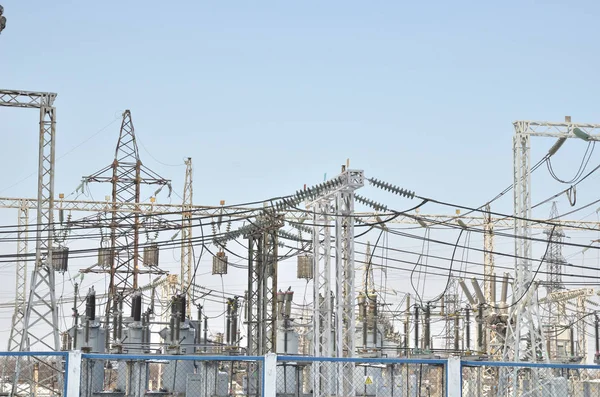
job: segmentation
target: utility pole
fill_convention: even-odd
[[[192,289],[191,287],[193,274],[192,273],[193,252],[192,241],[192,214],[191,207],[193,204],[193,181],[192,158],[185,159],[186,170],[183,194],[182,211],[181,253],[181,291],[186,294],[186,300],[188,303],[186,306],[186,314],[188,318],[191,317],[192,297]]]

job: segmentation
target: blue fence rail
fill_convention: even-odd
[[[600,366],[592,365],[512,363],[461,360],[457,358],[440,359],[352,358],[320,358],[301,356],[276,356],[186,355],[83,354],[79,352],[0,352],[0,395],[15,396],[78,396],[89,397],[136,396],[225,397],[233,396],[280,397],[340,397],[361,396],[384,397],[464,397],[487,396],[583,397],[600,396]]]

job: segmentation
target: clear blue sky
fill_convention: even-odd
[[[511,122],[519,118],[560,120],[567,114],[580,121],[597,122],[595,93],[600,81],[597,73],[600,6],[594,2],[445,2],[348,1],[258,2],[125,2],[3,1],[8,27],[0,37],[0,85],[7,88],[58,91],[58,157],[105,126],[123,109],[131,108],[140,141],[155,158],[167,164],[181,164],[183,156],[193,156],[196,173],[196,203],[215,204],[223,197],[230,203],[274,196],[296,190],[302,184],[320,182],[325,172],[332,176],[349,156],[353,166],[428,195],[479,205],[511,182]],[[8,186],[36,170],[36,112],[1,109],[3,145],[0,154],[15,172],[0,176],[1,185]],[[82,174],[89,174],[110,162],[118,131],[118,122],[57,163],[57,191],[72,192]],[[172,180],[180,191],[183,168],[163,167],[140,148],[145,164]],[[0,194],[12,196],[35,193],[35,178]],[[480,190],[467,196],[462,191],[475,183]]]
[[[387,1],[264,1],[260,2],[152,1],[3,1],[8,28],[0,36],[0,88],[57,92],[58,123],[56,192],[72,193],[82,177],[111,163],[118,132],[118,114],[128,107],[132,112],[144,164],[173,181],[175,190],[181,192],[184,167],[168,167],[163,164],[183,164],[183,157],[193,157],[195,168],[195,204],[217,204],[221,198],[231,204],[293,193],[305,183],[313,184],[335,174],[346,159],[368,174],[435,198],[478,207],[512,182],[512,121],[520,119],[561,121],[566,114],[581,122],[600,122],[596,94],[600,88],[599,65],[600,4],[592,1],[415,2]],[[30,110],[0,109],[1,158],[0,196],[35,196],[35,176],[12,186],[37,170],[37,112]],[[566,178],[575,172],[585,148],[584,142],[568,142],[556,157],[557,172]],[[534,202],[565,187],[550,180],[544,168],[534,182]],[[402,209],[411,205],[372,189],[364,194]],[[538,138],[533,146],[532,161],[537,161],[554,142]],[[590,180],[586,191],[580,192],[580,203],[596,196],[597,178]],[[497,211],[512,212],[510,194]],[[14,225],[17,216],[1,215],[4,221]],[[100,199],[109,192],[108,187],[93,198]],[[568,210],[563,198],[561,210]]]

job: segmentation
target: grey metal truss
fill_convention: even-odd
[[[483,213],[484,221],[484,296],[488,306],[486,310],[488,315],[496,310],[496,282],[494,256],[494,225],[489,204],[487,204]],[[484,344],[487,348],[487,353],[497,358],[501,357],[503,350],[502,344],[504,341],[499,340],[499,336],[493,327],[485,327],[485,336]],[[492,370],[486,366],[486,372]]]
[[[284,225],[283,216],[276,214],[266,213],[256,218],[256,223],[251,226],[244,234],[248,241],[248,281],[246,310],[247,328],[247,351],[249,355],[262,355],[276,351],[276,333],[277,303],[275,296],[277,289],[278,245],[278,230]],[[262,380],[258,363],[251,363],[249,369],[248,383],[249,387],[249,395],[258,394],[261,389]]]
[[[332,330],[336,338],[335,353],[336,357],[355,357],[355,340],[356,314],[354,308],[355,298],[354,239],[354,191],[364,185],[364,172],[360,170],[347,170],[343,169],[342,173],[329,182],[329,187],[318,192],[316,198],[306,206],[313,210],[313,250],[314,272],[313,297],[313,354],[317,357],[331,357],[333,350]],[[313,364],[313,397],[336,394],[345,396],[353,395],[354,375],[352,363],[338,363],[334,374],[329,366],[317,362]],[[335,258],[335,305],[332,304],[331,267],[332,246],[331,235],[332,219],[335,226],[335,236],[333,257]]]
[[[70,200],[57,198],[54,203],[56,209],[61,209],[65,211],[76,211],[106,213],[118,212],[131,213],[138,213],[142,216],[169,214],[182,211],[182,204],[175,204],[151,202],[143,202],[139,203],[127,202],[113,203],[109,200],[105,201],[79,200]],[[485,223],[484,217],[466,215],[454,216],[439,214],[417,214],[399,216],[389,221],[389,224],[406,224],[419,225],[418,219],[430,225],[451,223],[455,225],[458,218],[467,226],[473,228],[484,227]],[[190,210],[197,216],[219,216],[231,218],[245,218],[258,215],[263,212],[264,208],[208,206],[203,205],[189,205]],[[564,230],[577,230],[586,229],[592,231],[600,231],[600,223],[596,221],[566,220],[557,219],[552,221]],[[12,197],[0,197],[0,208],[8,208],[19,209],[22,201],[26,201],[28,209],[37,209],[37,199],[33,198]],[[514,228],[513,217],[492,217],[490,221],[498,228]],[[377,223],[379,214],[364,212],[355,212],[355,218],[359,218],[366,223]],[[297,223],[305,219],[305,213],[301,211],[286,210],[285,219]],[[544,229],[548,227],[547,220],[540,219],[531,221],[531,227],[537,229]]]
[[[29,208],[26,201],[23,200],[19,209],[18,218],[17,245],[17,254],[16,273],[15,277],[16,283],[15,287],[16,293],[16,297],[12,321],[12,326],[10,332],[7,351],[14,351],[19,350],[21,341],[23,337],[23,326],[26,309],[27,287],[27,273],[28,236],[28,222]]]
[[[330,201],[326,199],[320,199],[312,203],[313,217],[313,276],[313,357],[333,357],[333,312],[331,284],[330,278],[331,272],[331,251],[332,243],[330,223],[333,211]],[[329,365],[316,361],[312,363],[313,397],[332,395],[334,391],[334,376]]]
[[[192,212],[191,207],[193,203],[193,179],[192,158],[185,159],[186,169],[182,206],[182,219],[181,242],[181,268],[180,272],[181,282],[181,290],[186,293],[186,300],[188,303],[186,306],[186,313],[187,317],[191,317],[191,313],[193,290],[191,287],[193,274],[192,273],[193,252],[192,239]]]
[[[20,90],[12,90],[0,89],[0,106],[26,108],[36,108],[38,109],[45,106],[52,107],[57,94],[56,93],[24,91]]]
[[[36,204],[37,209],[36,213],[39,226],[36,231],[36,250],[35,265],[31,280],[31,285],[27,305],[23,316],[14,316],[15,321],[22,320],[21,324],[12,324],[20,335],[19,350],[34,349],[46,349],[59,350],[58,314],[56,307],[54,272],[52,266],[51,253],[53,234],[54,182],[56,109],[52,106],[57,95],[53,93],[10,90],[0,90],[0,106],[27,108],[37,108],[40,112],[39,138],[38,175],[38,188]],[[33,307],[33,301],[40,301],[44,304]],[[17,278],[22,280],[26,275],[18,274]],[[22,293],[22,289],[15,294]]]
[[[570,120],[561,123],[526,121],[514,121],[515,134],[513,141],[514,177],[515,255],[515,280],[513,286],[513,304],[510,311],[503,356],[504,361],[519,361],[542,362],[548,361],[548,354],[539,313],[539,306],[532,291],[535,289],[530,258],[532,257],[531,236],[531,181],[530,136],[562,138],[576,138],[575,128],[586,134],[588,142],[600,140],[600,125],[594,124],[571,123]],[[519,393],[518,386],[518,378],[516,369],[501,368],[499,394],[510,392],[515,395]],[[543,370],[532,374],[540,379],[534,379],[533,384],[545,376]]]
[[[457,351],[460,349],[459,336],[460,327],[456,327],[456,319],[459,318],[459,314],[460,308],[458,298],[458,284],[456,278],[452,277],[449,282],[447,290],[444,296],[445,324],[445,348],[449,351]]]
[[[106,269],[101,268],[99,272],[109,274],[109,296],[106,306],[105,315],[106,333],[106,347],[110,348],[111,342],[118,345],[117,334],[108,331],[112,328],[110,318],[117,314],[117,300],[130,294],[138,288],[138,277],[141,271],[141,261],[139,249],[140,230],[143,226],[140,211],[135,211],[131,214],[125,214],[118,211],[121,202],[132,203],[135,210],[140,203],[141,185],[156,185],[160,187],[170,186],[170,181],[166,180],[144,166],[140,159],[130,110],[126,110],[123,114],[118,143],[116,147],[114,160],[108,166],[93,174],[84,178],[85,183],[93,182],[110,183],[112,188],[111,201],[112,209],[111,213],[109,249],[110,255],[110,267]],[[157,265],[147,268],[146,273],[157,275],[162,273]]]
[[[546,290],[548,295],[564,289],[562,281],[562,271],[566,261],[562,254],[562,241],[565,235],[561,227],[554,227],[543,230],[549,240],[549,245],[545,259],[547,271]],[[548,300],[546,304],[546,308],[545,320],[547,329],[548,347],[548,352],[550,360],[566,359],[566,356],[559,357],[558,343],[560,338],[568,334],[568,327],[564,327],[567,323],[565,308],[565,303]],[[553,202],[550,214],[550,219],[555,219],[559,217],[558,209],[555,202]],[[570,356],[575,356],[575,352],[569,352]],[[561,333],[561,328],[564,329]]]
[[[552,293],[564,289],[564,286],[562,282],[562,272],[565,265],[566,261],[562,254],[562,241],[565,236],[560,225],[553,228],[548,228],[543,232],[548,236],[549,244],[548,253],[545,260],[547,267],[547,279],[546,288],[548,293]],[[556,202],[553,201],[549,219],[555,219],[559,217],[558,208],[557,210]]]
[[[18,350],[58,350],[60,346],[59,342],[58,315],[55,292],[55,274],[52,263],[54,188],[56,108],[52,107],[57,94],[52,93],[6,90],[0,90],[0,106],[27,108],[38,108],[40,113],[39,136],[37,210],[37,219],[35,261],[27,303],[22,316],[16,307],[12,326],[15,330],[11,337],[15,338],[9,341],[9,345],[18,342]],[[17,359],[11,394],[18,392],[18,380],[22,373],[30,373],[30,361]],[[17,265],[17,284],[26,278],[25,269]],[[18,299],[23,290],[23,286],[15,292]]]

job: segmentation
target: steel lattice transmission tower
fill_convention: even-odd
[[[193,180],[192,159],[188,158],[185,162],[186,170],[183,195],[182,210],[181,252],[181,289],[186,295],[186,300],[188,303],[186,306],[186,313],[187,317],[191,317],[192,297],[192,289],[191,287],[193,274],[192,273],[193,252],[192,241],[192,211],[191,207],[193,204]]]
[[[112,187],[111,201],[112,205],[110,228],[110,237],[108,251],[108,263],[100,263],[100,269],[90,271],[96,273],[108,273],[110,278],[106,311],[107,347],[109,347],[109,331],[111,314],[116,313],[118,309],[117,304],[120,297],[127,296],[138,288],[138,277],[140,273],[151,274],[162,274],[156,265],[141,269],[141,262],[139,246],[140,229],[144,226],[138,210],[132,214],[119,212],[120,203],[130,203],[139,204],[141,197],[141,185],[155,185],[160,187],[169,186],[171,182],[161,177],[143,165],[140,158],[130,111],[126,110],[123,115],[119,138],[113,163],[90,176],[84,178],[84,182],[93,182],[110,183]],[[117,337],[113,334],[113,340]]]

